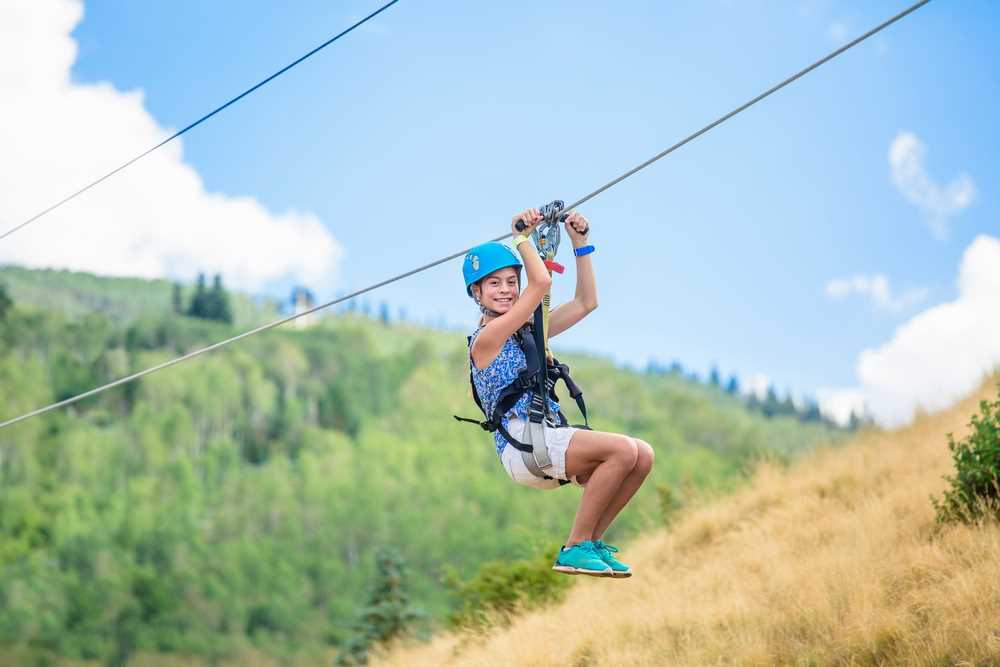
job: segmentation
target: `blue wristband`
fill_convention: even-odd
[[[594,252],[595,248],[593,245],[587,245],[579,248],[575,248],[573,252],[577,257],[581,257]]]

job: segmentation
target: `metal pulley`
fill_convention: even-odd
[[[561,200],[555,200],[539,209],[544,219],[532,230],[532,238],[535,245],[543,259],[552,260],[558,251],[561,235],[559,224],[564,221],[566,216],[561,214],[565,203]]]
[[[545,262],[547,269],[563,274],[564,267],[554,261],[561,239],[560,223],[564,223],[568,214],[563,213],[565,206],[564,200],[555,200],[550,203],[542,206],[539,210],[544,219],[532,229],[531,238],[540,256]],[[516,225],[517,231],[523,231],[526,226],[520,219]]]

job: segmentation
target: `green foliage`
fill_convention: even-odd
[[[9,295],[4,284],[0,282],[0,321],[4,320],[8,311],[13,307],[13,301]]]
[[[214,319],[230,325],[233,321],[233,315],[228,294],[222,284],[222,279],[220,274],[216,274],[213,280],[213,285],[212,289],[209,293],[209,312],[207,316],[208,319]]]
[[[549,553],[541,553],[530,559],[493,561],[483,564],[472,578],[462,583],[453,573],[447,579],[457,600],[457,605],[449,618],[453,626],[462,628],[482,626],[502,621],[517,612],[556,603],[562,600],[571,582],[569,577],[553,576],[552,567],[556,547]]]
[[[426,616],[423,612],[410,606],[405,586],[405,563],[399,555],[389,550],[380,550],[376,555],[376,578],[367,606],[362,610],[357,626],[357,634],[346,643],[338,656],[336,664],[347,665],[366,664],[374,647],[404,636],[409,633],[413,624]]]
[[[970,423],[971,432],[964,440],[956,441],[952,434],[948,434],[948,442],[956,472],[956,476],[945,476],[950,488],[945,490],[941,499],[931,498],[937,514],[937,521],[941,523],[974,523],[986,517],[1000,518],[1000,385],[998,385],[998,399],[992,402],[984,400],[979,403],[980,413],[972,416]]]
[[[458,579],[475,577],[482,566],[565,531],[580,498],[576,488],[544,494],[512,485],[500,466],[488,434],[453,422],[451,414],[473,413],[464,336],[343,315],[305,329],[279,328],[0,432],[0,646],[34,647],[63,657],[124,664],[137,653],[171,652],[213,659],[231,657],[251,648],[275,657],[342,647],[351,637],[350,627],[368,599],[377,547],[392,543],[410,564],[407,593],[431,618],[443,622],[460,602],[441,583],[442,566],[449,563]],[[230,336],[241,329],[216,321],[171,314],[171,284],[2,267],[17,301],[0,328],[0,418],[11,417]],[[636,374],[594,357],[565,355],[587,396],[595,428],[640,436],[658,450],[651,480],[615,525],[615,541],[661,521],[656,484],[719,488],[739,483],[745,463],[767,450],[789,455],[838,437],[831,429],[790,418],[765,419],[746,410],[740,398],[672,374]],[[487,606],[504,591],[468,586]],[[566,582],[538,565],[538,585]],[[548,597],[544,591],[535,597],[520,593],[515,604]],[[38,309],[51,298],[60,311]],[[250,301],[234,294],[233,305]]]
[[[127,324],[142,318],[160,318],[173,310],[174,284],[168,281],[136,278],[110,278],[72,271],[47,269],[28,269],[18,266],[0,266],[0,282],[5,283],[9,294],[19,307],[35,307],[71,320],[97,313],[107,316],[120,324]],[[244,329],[277,319],[277,303],[233,292],[230,296],[234,324]]]
[[[213,285],[210,290],[206,287],[204,274],[200,273],[197,278],[196,287],[186,314],[192,317],[218,321],[228,324],[232,324],[233,316],[229,296],[223,287],[221,275],[216,274],[213,280]],[[175,309],[178,298],[176,290],[174,296]]]
[[[172,309],[175,314],[184,314],[183,301],[183,289],[181,283],[174,283],[172,290],[172,297],[171,301]]]

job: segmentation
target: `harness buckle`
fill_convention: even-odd
[[[497,425],[491,420],[482,421],[460,417],[456,415],[452,416],[458,421],[471,423],[479,425],[483,430],[491,432],[497,430]]]

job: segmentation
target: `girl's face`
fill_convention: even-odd
[[[500,314],[507,312],[519,296],[519,283],[517,270],[513,267],[506,267],[489,275],[479,282],[479,300],[487,309]]]

